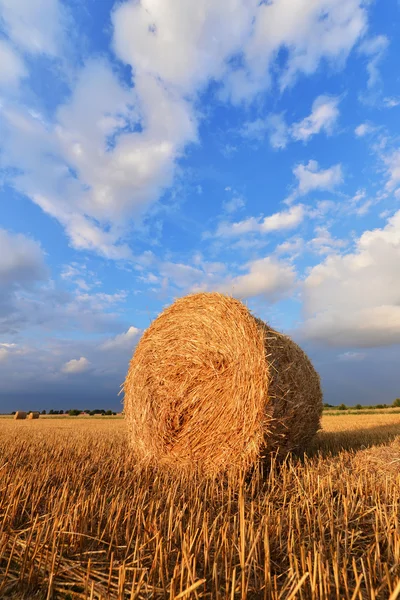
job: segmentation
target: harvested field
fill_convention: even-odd
[[[151,470],[137,470],[126,441],[126,423],[122,420],[81,419],[65,418],[18,422],[8,419],[0,420],[0,598],[107,599],[191,598],[222,599],[323,599],[328,598],[394,600],[400,597],[400,526],[399,521],[400,473],[363,468],[366,456],[394,455],[398,442],[388,447],[400,433],[400,415],[354,415],[344,417],[323,417],[323,431],[318,434],[310,454],[258,472],[242,482],[238,479],[209,482],[154,474]]]

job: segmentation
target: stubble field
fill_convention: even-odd
[[[0,598],[176,599],[180,598],[235,599],[395,599],[400,597],[400,414],[375,414],[367,415],[324,416],[322,431],[305,457],[292,457],[283,464],[267,463],[246,479],[208,481],[175,479],[149,471],[139,472],[130,456],[123,419],[83,418],[40,419],[36,421],[0,420]]]

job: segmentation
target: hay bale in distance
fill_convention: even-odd
[[[32,411],[34,412],[30,412],[28,416],[28,419],[39,419],[39,417],[40,413],[36,411]]]
[[[159,316],[144,333],[131,360],[124,386],[124,410],[129,429],[133,452],[140,463],[192,470],[197,469],[207,474],[246,469],[253,465],[261,455],[283,448],[284,452],[300,447],[312,437],[319,427],[322,410],[322,397],[318,377],[306,355],[288,338],[272,330],[254,318],[239,300],[216,293],[201,293],[187,296],[176,301]],[[304,419],[297,412],[305,411]]]
[[[27,415],[28,414],[24,411],[17,411],[14,416],[14,419],[17,420],[22,420],[26,419]]]

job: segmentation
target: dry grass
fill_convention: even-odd
[[[278,449],[283,456],[293,449],[303,449],[319,429],[322,410],[322,396],[319,378],[306,355],[290,338],[273,330],[261,321],[253,317],[245,305],[238,300],[218,293],[197,293],[178,299],[155,319],[139,341],[130,364],[124,387],[125,396],[124,407],[130,431],[132,450],[142,465],[203,472],[210,475],[249,469],[264,455],[269,456]]]
[[[290,460],[279,466],[274,464],[264,474],[257,472],[243,481],[222,479],[214,483],[158,475],[149,470],[137,471],[126,442],[126,428],[124,420],[60,419],[17,422],[4,418],[0,430],[0,598],[51,599],[105,598],[120,599],[279,599],[360,599],[393,600],[400,597],[400,526],[399,522],[400,472],[366,469],[359,464],[360,455],[398,450],[371,446],[391,442],[400,432],[400,415],[323,417],[324,431],[317,435],[312,456]]]

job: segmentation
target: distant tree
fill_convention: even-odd
[[[64,414],[64,410],[61,409],[59,412],[60,415],[63,415]]]
[[[11,415],[15,415],[16,413],[16,411],[12,411],[11,414]]]
[[[377,404],[375,407],[375,408],[380,409],[382,409],[386,407],[384,404]]]
[[[115,412],[111,413],[114,415],[112,416],[116,416],[117,413]]]
[[[334,408],[334,406],[328,403],[324,403],[323,406],[325,408]]]
[[[76,416],[80,415],[82,411],[77,409],[72,409],[68,411],[69,416]]]
[[[395,407],[400,407],[400,398],[396,398],[398,399],[395,399],[392,406]]]
[[[108,416],[112,416],[112,414],[113,414],[111,410],[107,410],[105,414]]]
[[[52,409],[50,409],[49,412],[50,415],[53,415],[54,414],[54,410]]]
[[[361,404],[357,404],[355,407],[355,409],[360,410],[363,408]]]
[[[341,403],[338,407],[338,410],[347,410],[347,406],[346,405],[342,403],[342,405]]]
[[[41,413],[42,415],[46,415],[46,410],[42,410]]]

